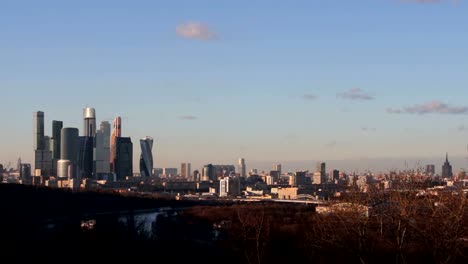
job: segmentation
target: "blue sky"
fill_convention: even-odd
[[[133,137],[135,162],[139,157],[138,139],[148,135],[155,138],[155,165],[159,167],[179,166],[180,162],[189,161],[196,168],[205,163],[235,163],[238,157],[244,157],[249,168],[264,162],[310,161],[311,169],[318,160],[330,161],[368,158],[401,157],[421,158],[443,156],[446,150],[454,156],[465,156],[468,139],[468,34],[468,5],[467,1],[331,0],[276,1],[258,0],[115,1],[1,0],[0,7],[0,112],[3,127],[0,139],[0,162],[15,161],[19,155],[26,161],[32,161],[32,112],[40,110],[46,114],[46,133],[50,134],[51,120],[63,120],[66,126],[82,128],[82,107],[89,106],[96,108],[98,121],[109,120],[120,114],[123,118],[123,135]]]

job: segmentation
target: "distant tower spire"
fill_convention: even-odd
[[[446,160],[448,163],[448,152],[446,152]]]

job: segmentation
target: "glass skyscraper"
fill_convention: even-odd
[[[153,138],[147,136],[147,137],[144,138],[140,140],[141,151],[140,162],[140,171],[141,177],[148,177],[152,176],[153,162],[152,148],[153,146]]]

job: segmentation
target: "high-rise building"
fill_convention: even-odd
[[[53,168],[52,163],[52,154],[49,148],[46,148],[44,130],[44,112],[38,111],[39,112],[34,112],[33,117],[34,148],[34,160],[35,170],[40,170],[42,176],[51,176]]]
[[[63,122],[54,120],[52,122],[52,137],[50,140],[50,148],[52,152],[52,158],[53,172],[56,176],[57,174],[57,163],[59,159],[60,161],[61,140],[61,130],[63,127]]]
[[[110,171],[116,174],[115,163],[117,151],[117,139],[122,136],[121,135],[121,117],[119,116],[114,119],[113,125],[113,129],[110,141]]]
[[[166,177],[173,177],[177,176],[178,172],[178,169],[176,168],[163,168],[163,172],[162,174]]]
[[[194,181],[193,177],[192,179],[191,168],[191,163],[182,163],[181,166],[181,177],[186,179],[190,181]]]
[[[94,138],[87,136],[79,136],[78,139],[78,163],[76,164],[78,168],[79,174],[80,179],[89,178],[94,178],[93,167],[93,158]]]
[[[245,160],[244,158],[240,158],[239,161],[239,165],[238,163],[239,169],[239,171],[240,177],[244,177],[245,179],[246,175],[246,167]]]
[[[153,160],[152,150],[153,144],[153,138],[147,136],[142,139],[140,139],[141,152],[140,159],[140,173],[141,177],[148,177],[152,176]]]
[[[203,167],[202,174],[202,181],[213,181],[217,179],[214,166],[212,164],[208,164]]]
[[[52,143],[52,147],[51,145],[52,151],[52,155],[54,160],[58,160],[60,159],[61,141],[61,130],[63,127],[63,123],[64,122],[60,121],[53,120],[52,123],[52,139],[51,137]]]
[[[340,171],[338,170],[333,170],[331,173],[331,178],[334,180],[339,180],[340,176]]]
[[[197,170],[196,169],[193,173],[193,181],[199,182],[200,180],[201,182],[201,176],[199,171]]]
[[[114,166],[114,171],[117,180],[124,180],[128,177],[133,177],[133,144],[129,137],[117,137],[115,147],[115,158],[113,162]]]
[[[21,179],[23,183],[30,184],[31,182],[31,176],[32,178],[31,171],[31,164],[26,164],[22,163],[21,165],[20,163],[20,171],[19,169],[20,175],[20,179]]]
[[[321,162],[317,163],[317,172],[320,172],[321,178],[321,182],[322,184],[326,182],[327,182],[326,165],[326,163],[324,162]]]
[[[273,183],[274,182],[278,182],[281,176],[279,171],[273,170],[274,171],[270,171],[269,176],[273,177],[272,178]]]
[[[53,174],[53,170],[52,153],[50,150],[35,150],[34,161],[35,159],[35,171],[39,170],[40,171],[40,175],[43,176],[47,177]]]
[[[280,164],[274,164],[273,166],[273,170],[278,171],[281,176],[282,173],[282,165]]]
[[[61,152],[60,159],[63,160],[69,160],[74,164],[76,165],[78,161],[79,143],[79,130],[76,128],[62,128],[61,133],[61,149],[60,154]]]
[[[94,138],[96,134],[96,117],[95,110],[96,109],[87,107],[83,109],[84,126],[83,127],[83,136],[88,137],[92,137]]]
[[[452,178],[453,176],[452,170],[452,166],[450,164],[448,160],[448,152],[446,155],[446,161],[445,161],[443,166],[442,167],[442,178]]]
[[[96,175],[102,174],[106,174],[110,173],[110,134],[111,132],[110,123],[106,121],[102,121],[100,125],[100,129],[96,133],[95,142],[96,146],[95,155],[95,171]]]
[[[33,124],[34,130],[34,150],[45,150],[44,143],[44,112],[40,111],[36,112],[34,112],[33,116],[34,122],[34,126]]]
[[[432,176],[436,175],[435,174],[435,165],[429,164],[431,165],[427,165],[426,168],[426,174]]]
[[[17,163],[17,171],[20,172],[21,168],[22,160],[21,162],[21,157],[19,157]]]

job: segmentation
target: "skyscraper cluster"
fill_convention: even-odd
[[[63,127],[63,121],[52,120],[52,137],[46,136],[44,132],[44,112],[40,111],[34,113],[33,117],[34,125],[34,154],[35,176],[42,176],[47,178],[53,176],[63,179],[107,179],[122,180],[133,175],[133,145],[130,137],[122,137],[122,124],[121,117],[115,117],[112,134],[110,122],[102,121],[98,129],[96,125],[96,112],[94,108],[86,107],[83,111],[83,129],[81,137],[78,128],[68,127]],[[152,176],[153,162],[153,157],[152,153],[153,141],[152,137],[144,137],[140,142],[141,149],[140,168],[141,176],[146,177]]]

